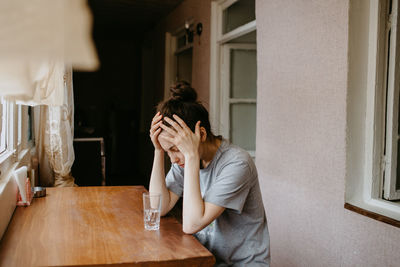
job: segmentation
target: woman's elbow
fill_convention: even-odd
[[[200,229],[195,225],[186,223],[183,223],[183,225],[182,229],[185,234],[193,234],[197,233]]]

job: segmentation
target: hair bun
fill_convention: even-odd
[[[196,102],[197,98],[197,94],[195,90],[194,90],[188,82],[182,81],[180,81],[171,86],[170,90],[172,94],[172,99],[179,100],[185,102]]]

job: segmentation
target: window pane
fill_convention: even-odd
[[[233,49],[231,50],[230,81],[230,98],[256,98],[257,92],[257,75],[256,54],[256,50],[245,50]]]
[[[33,110],[31,106],[29,106],[28,109],[28,131],[27,135],[28,137],[28,141],[30,141],[33,139],[32,126],[33,128],[32,122],[33,124]]]
[[[400,143],[398,140],[397,145],[398,145],[397,148],[398,149],[397,154],[397,164],[396,177],[397,175],[396,182],[396,190],[400,190],[400,173],[399,169],[400,165]]]
[[[18,128],[17,137],[17,145],[20,145],[21,144],[22,134],[22,105],[17,105],[18,119],[18,125],[17,123]]]
[[[235,3],[224,10],[223,15],[223,34],[227,33],[251,21],[255,20],[255,0],[240,0]]]
[[[231,104],[230,111],[230,139],[232,143],[237,145],[241,147],[246,150],[255,150],[256,124],[256,104],[248,104],[243,103],[239,104]]]
[[[0,153],[4,152],[6,149],[6,145],[7,121],[6,122],[7,114],[7,105],[3,98],[0,101],[1,116],[1,120],[0,139]]]
[[[191,83],[192,77],[192,48],[183,51],[178,54],[177,55],[177,76],[178,80],[183,80],[188,82]]]

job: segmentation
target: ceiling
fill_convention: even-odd
[[[128,31],[132,33],[143,33],[151,29],[159,21],[169,13],[184,0],[88,0],[93,13],[95,30],[97,33],[102,32],[124,32]]]

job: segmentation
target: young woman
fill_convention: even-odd
[[[161,215],[167,214],[174,206],[179,198],[183,196],[183,231],[188,234],[192,234],[208,249],[212,252],[216,259],[216,266],[269,266],[270,257],[269,250],[269,234],[255,165],[247,152],[238,147],[228,143],[225,139],[212,134],[207,110],[197,100],[197,95],[193,88],[187,82],[179,82],[171,88],[172,97],[168,100],[159,104],[157,113],[154,117],[151,125],[150,134],[155,150],[153,166],[149,189],[150,193],[162,193],[162,206]],[[164,168],[164,151],[168,154],[171,160],[172,166],[165,178]]]

